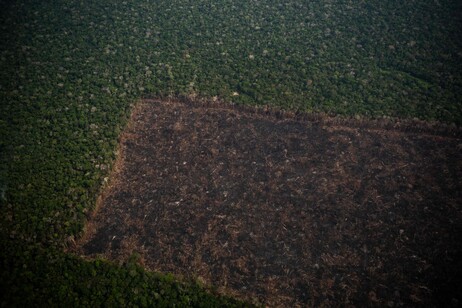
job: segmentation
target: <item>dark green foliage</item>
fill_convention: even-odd
[[[58,306],[63,307],[86,306],[175,307],[195,306],[220,307],[239,307],[248,306],[230,298],[213,295],[197,284],[186,284],[178,282],[170,275],[160,275],[144,271],[136,262],[136,257],[120,267],[103,260],[84,261],[74,256],[63,253],[54,249],[45,250],[39,246],[22,245],[14,241],[2,240],[1,245],[3,257],[0,261],[0,287],[4,298],[0,297],[0,306]]]
[[[456,0],[368,1],[220,1],[198,0],[150,1],[88,0],[46,1],[23,1],[0,1],[0,214],[0,232],[14,242],[57,249],[81,233],[86,214],[93,208],[98,192],[115,156],[114,152],[118,134],[124,126],[132,103],[144,95],[198,95],[204,97],[218,96],[228,101],[244,104],[269,104],[291,109],[324,111],[352,115],[411,117],[462,124],[462,37],[461,2]],[[38,299],[32,288],[38,284],[54,288],[46,278],[24,270],[11,287],[21,288],[34,299]],[[111,304],[122,304],[115,294]],[[89,265],[74,260],[76,267]]]

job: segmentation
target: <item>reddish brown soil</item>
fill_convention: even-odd
[[[101,197],[99,209],[90,223],[78,251],[89,256],[102,255],[108,258],[123,261],[133,252],[141,253],[146,268],[196,279],[217,287],[219,291],[273,306],[372,305],[383,306],[460,304],[462,214],[462,140],[458,134],[442,133],[426,126],[425,133],[411,132],[412,126],[385,129],[392,124],[342,120],[342,125],[314,116],[309,119],[279,112],[242,110],[232,106],[173,101],[146,100],[135,109],[128,130],[121,137],[121,154],[109,186]]]

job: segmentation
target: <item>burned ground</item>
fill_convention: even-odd
[[[137,251],[148,269],[172,273],[217,287],[219,291],[272,306],[337,305],[437,305],[443,303],[458,304],[460,287],[462,216],[461,203],[462,141],[458,135],[413,132],[405,129],[381,128],[368,122],[352,125],[306,119],[274,112],[243,110],[229,106],[175,101],[146,100],[135,109],[128,127],[121,137],[120,154],[109,185],[101,197],[99,206],[77,251],[88,256],[101,255],[121,262]]]

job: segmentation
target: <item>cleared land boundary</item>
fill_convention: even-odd
[[[210,101],[148,99],[136,106],[127,129],[121,136],[119,157],[109,184],[99,199],[99,205],[76,251],[87,256],[101,255],[110,259],[123,261],[136,252],[142,256],[142,263],[150,270],[174,273],[187,279],[197,279],[227,294],[273,306],[370,304],[375,305],[436,305],[450,297],[459,301],[462,248],[459,237],[462,233],[462,182],[462,135],[459,128],[442,124],[416,121],[349,119],[318,114],[301,114],[274,109],[233,106]]]

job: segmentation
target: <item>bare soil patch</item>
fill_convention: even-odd
[[[109,186],[100,198],[100,204],[77,251],[88,256],[99,255],[124,262],[133,252],[139,252],[147,269],[174,273],[183,277],[196,279],[217,287],[219,291],[273,306],[317,306],[374,305],[383,306],[460,304],[462,216],[462,141],[459,134],[443,133],[432,127],[415,128],[417,124],[400,127],[396,124],[349,120],[336,121],[273,111],[245,109],[220,104],[173,101],[145,100],[133,113],[129,127],[121,136],[120,157]]]

